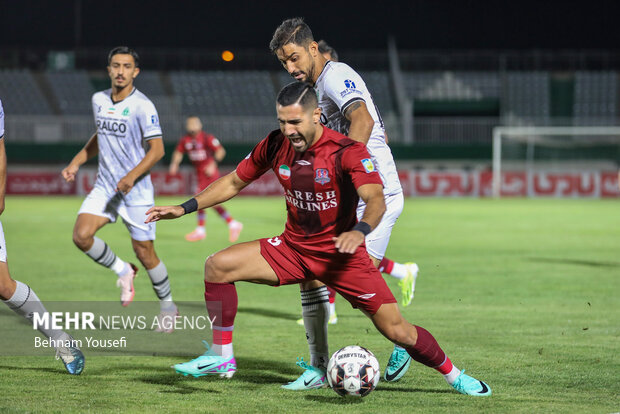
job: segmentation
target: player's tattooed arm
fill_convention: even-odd
[[[367,204],[362,218],[360,221],[369,224],[371,232],[378,225],[386,209],[382,185],[378,184],[364,184],[357,189],[358,194],[362,200]],[[363,243],[365,236],[361,231],[354,230],[343,233],[333,239],[335,246],[340,253],[347,253],[351,254],[355,252],[358,247]]]
[[[83,148],[83,149],[78,152],[67,167],[62,170],[62,175],[64,179],[68,182],[74,181],[78,170],[81,165],[98,154],[98,149],[97,134],[95,133],[89,140]]]
[[[367,144],[374,125],[374,121],[367,109],[365,102],[361,101],[356,101],[347,107],[344,113],[345,117],[351,122],[349,129],[348,137],[354,140]]]

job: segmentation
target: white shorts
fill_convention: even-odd
[[[7,262],[7,255],[6,244],[3,231],[2,223],[0,221],[0,262]]]
[[[146,211],[154,205],[132,206],[127,206],[123,200],[120,193],[111,198],[96,186],[87,196],[82,204],[78,214],[86,213],[108,218],[112,224],[115,222],[119,214],[130,233],[132,239],[139,241],[144,241],[155,240],[156,230],[155,223],[145,224]]]
[[[397,194],[385,196],[386,210],[379,225],[373,231],[367,235],[365,240],[367,252],[374,258],[381,260],[384,256],[390,239],[392,229],[396,221],[402,212],[404,205],[404,197],[402,192]],[[366,206],[367,205],[360,200],[357,209],[357,217],[359,221],[362,217]]]

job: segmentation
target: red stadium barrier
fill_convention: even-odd
[[[525,172],[506,172],[502,173],[501,192],[502,196],[597,198],[609,198],[620,197],[617,171],[588,171],[586,172],[537,172],[528,177]],[[492,172],[460,169],[450,171],[426,170],[422,171],[400,170],[399,176],[405,196],[424,197],[491,197]],[[56,169],[22,170],[9,171],[7,179],[7,194],[32,195],[86,195],[92,188],[96,179],[96,169],[85,168],[80,170],[74,183],[66,183]],[[168,174],[166,170],[161,169],[152,172],[151,176],[157,195],[190,195],[194,193],[195,179],[193,172],[189,169],[184,169],[174,176]],[[270,195],[282,195],[282,189],[274,173],[269,172],[243,190],[241,195],[255,196]]]

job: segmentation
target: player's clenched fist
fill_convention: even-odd
[[[61,173],[64,179],[68,182],[73,182],[75,179],[76,174],[79,169],[79,167],[70,164],[70,165],[63,169]]]
[[[181,206],[155,206],[151,208],[146,212],[148,216],[144,223],[149,223],[161,220],[165,220],[174,219],[179,217],[185,214],[185,209]]]

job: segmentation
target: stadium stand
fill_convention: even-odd
[[[196,114],[225,115],[233,114],[255,116],[272,114],[276,92],[268,71],[229,71],[193,72],[182,71],[169,73],[174,93],[180,98],[183,112]]]
[[[45,75],[47,81],[53,92],[62,114],[67,115],[92,115],[91,99],[94,89],[90,81],[86,71],[72,71],[70,72],[47,72]]]
[[[6,111],[14,114],[25,115],[51,115],[53,112],[50,105],[39,88],[33,74],[27,70],[0,70],[0,96]]]
[[[590,118],[595,118],[598,122],[607,123],[613,122],[614,118],[618,116],[618,75],[614,72],[595,72],[577,71],[575,74],[575,82],[573,114],[577,123],[580,123]]]
[[[505,79],[505,86],[502,97],[502,115],[506,118],[516,118],[526,120],[534,120],[539,125],[549,124],[550,106],[549,83],[549,72],[533,71],[529,72],[507,72]]]

